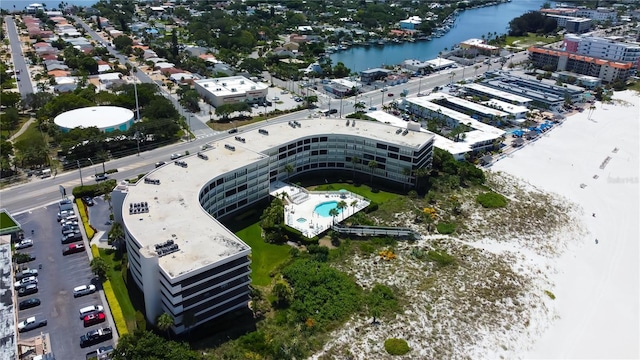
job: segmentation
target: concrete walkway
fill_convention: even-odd
[[[28,121],[24,123],[20,129],[8,139],[9,142],[13,142],[16,138],[23,134],[34,121],[36,121],[36,119],[32,117]]]

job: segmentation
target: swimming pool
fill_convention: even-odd
[[[328,202],[324,202],[317,205],[314,209],[314,213],[317,213],[319,216],[324,217],[332,217],[329,213],[331,209],[337,208],[338,201],[328,201]],[[338,215],[342,210],[340,209],[336,209],[338,210]]]
[[[298,223],[303,223],[307,222],[307,219],[305,218],[301,218],[303,217],[299,218],[296,220]]]

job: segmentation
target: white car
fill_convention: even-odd
[[[30,277],[26,277],[14,283],[14,288],[17,289],[24,286],[31,284],[37,284],[38,281],[36,277],[34,276],[28,276]]]
[[[19,332],[27,331],[30,330],[43,326],[47,325],[47,320],[41,320],[37,321],[35,317],[30,317],[23,321],[18,323],[18,328]]]
[[[73,295],[74,297],[78,297],[90,294],[95,292],[97,290],[96,289],[95,285],[91,284],[87,285],[82,285],[74,288],[73,291]]]
[[[80,309],[79,311],[80,315],[80,319],[84,319],[85,316],[96,312],[101,312],[104,310],[103,306],[99,305],[92,305]]]
[[[21,249],[27,248],[33,246],[33,240],[31,239],[25,239],[16,244],[15,248],[16,250]]]
[[[183,156],[181,155],[183,154],[177,153],[175,153],[171,155],[170,159],[173,160],[177,159]]]

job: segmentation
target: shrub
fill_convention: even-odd
[[[135,318],[138,331],[139,330],[145,331],[146,329],[146,320],[144,314],[139,310],[137,310],[135,314]]]
[[[121,337],[126,334],[128,334],[128,331],[125,319],[121,308],[118,302],[110,282],[111,281],[107,280],[103,284],[103,290],[107,299],[111,312],[113,318],[119,335]]]
[[[110,169],[106,171],[106,175],[107,174],[117,173],[118,171],[118,169]]]
[[[384,345],[385,349],[389,354],[394,355],[403,355],[407,353],[411,350],[406,341],[402,339],[392,338],[385,340]]]
[[[475,199],[485,208],[495,208],[506,207],[507,201],[505,197],[497,193],[491,191],[485,193],[479,194]]]
[[[456,229],[456,224],[452,223],[440,222],[442,223],[438,223],[436,228],[437,228],[438,233],[443,234],[449,234],[453,233]]]
[[[453,257],[442,250],[432,250],[427,252],[427,257],[429,260],[437,262],[440,266],[444,266],[452,264],[454,262],[454,258]]]
[[[88,239],[91,240],[95,234],[95,229],[90,225],[88,216],[86,206],[83,201],[79,198],[75,200],[77,205],[80,217]]]
[[[117,181],[113,179],[109,179],[101,183],[94,184],[75,187],[72,192],[73,196],[77,199],[87,196],[94,197],[104,194],[105,189],[109,189],[109,191],[117,186]]]
[[[98,248],[96,244],[92,244],[94,245],[91,245],[91,251],[93,258],[96,258],[100,256]]]
[[[364,210],[365,213],[370,213],[374,211],[378,210],[379,205],[375,202],[371,202]]]

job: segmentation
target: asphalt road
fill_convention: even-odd
[[[5,21],[7,30],[7,34],[9,38],[14,67],[15,72],[16,70],[16,76],[21,79],[18,83],[18,87],[22,98],[24,99],[29,93],[33,93],[33,88],[27,65],[21,49],[21,43],[14,20],[12,16],[5,16]],[[17,73],[19,69],[20,74]]]
[[[113,345],[112,341],[105,342],[94,346],[81,349],[79,343],[80,336],[93,329],[108,326],[108,322],[85,328],[79,316],[79,309],[91,305],[101,305],[107,308],[101,301],[98,292],[78,298],[73,298],[73,288],[80,285],[92,283],[100,290],[99,281],[95,281],[90,269],[88,257],[86,252],[63,256],[62,251],[67,246],[60,243],[61,229],[56,217],[58,210],[57,205],[52,205],[14,216],[21,223],[27,237],[31,237],[34,241],[34,246],[21,251],[36,255],[36,260],[26,264],[30,268],[43,267],[39,270],[38,283],[39,293],[21,298],[17,302],[30,298],[38,298],[42,301],[40,306],[33,308],[19,311],[17,320],[21,321],[34,315],[38,319],[45,318],[48,322],[46,326],[27,332],[19,334],[19,338],[30,338],[42,332],[48,332],[53,352],[60,359],[84,359],[87,352],[94,350],[100,346]],[[29,233],[34,229],[34,235]]]

